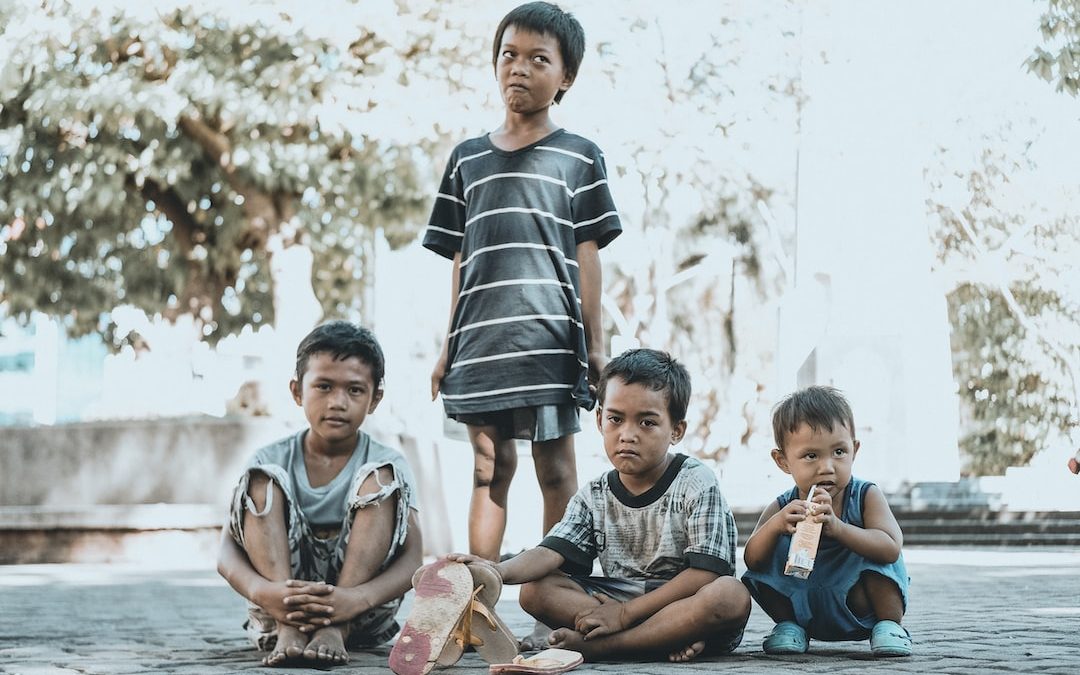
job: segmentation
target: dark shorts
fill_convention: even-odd
[[[494,426],[502,438],[524,440],[538,442],[553,440],[575,434],[581,430],[579,418],[580,409],[573,403],[526,407],[479,413],[456,413],[448,415],[459,422],[472,426]]]
[[[568,577],[590,595],[601,593],[618,602],[626,602],[657,588],[664,584],[655,580],[636,580],[599,576],[572,576]],[[705,640],[705,645],[704,655],[720,655],[732,653],[741,643],[745,631],[741,629],[735,633],[717,635],[711,639]]]

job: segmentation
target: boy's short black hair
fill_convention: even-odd
[[[343,360],[354,356],[369,365],[376,389],[381,386],[385,372],[385,360],[382,349],[372,331],[352,322],[341,320],[334,320],[319,325],[300,341],[296,355],[296,379],[301,382],[306,371],[310,357],[318,353],[330,353],[335,360]]]
[[[790,394],[774,407],[772,423],[776,447],[783,453],[785,435],[796,432],[800,426],[805,423],[815,431],[826,430],[832,433],[834,424],[846,425],[853,438],[855,437],[853,415],[850,405],[839,390],[830,386],[811,386]]]
[[[554,4],[546,2],[530,2],[514,9],[503,18],[496,31],[493,46],[493,65],[497,65],[503,36],[507,27],[512,25],[519,29],[540,34],[546,34],[555,38],[558,42],[565,72],[572,81],[576,76],[584,55],[585,45],[584,30],[575,17]],[[555,96],[555,103],[561,102],[565,92],[560,90]]]
[[[683,365],[666,352],[645,348],[629,350],[609,361],[601,374],[597,388],[598,399],[602,408],[605,399],[607,382],[615,376],[627,384],[642,384],[654,391],[663,391],[667,399],[669,416],[673,425],[685,419],[691,392],[691,382],[689,373]]]

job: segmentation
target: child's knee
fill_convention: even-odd
[[[519,587],[519,603],[523,610],[532,615],[538,613],[543,607],[543,603],[544,594],[542,580],[525,583]]]
[[[696,595],[708,610],[713,620],[718,624],[745,623],[748,619],[751,609],[751,596],[745,585],[734,577],[724,576],[718,578],[701,588]]]

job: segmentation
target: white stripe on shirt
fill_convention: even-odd
[[[601,185],[609,184],[607,178],[601,179],[589,185],[583,186],[578,188],[571,193],[571,197],[574,197],[581,193],[588,191]]]
[[[555,285],[564,287],[573,290],[572,284],[558,281],[557,279],[535,278],[513,279],[481,284],[459,291],[459,297],[473,292],[506,286],[521,285]]]
[[[536,146],[536,149],[560,153],[580,160],[590,165],[594,163],[594,160],[581,154],[560,148],[548,146]]]
[[[499,250],[519,248],[528,248],[540,250],[546,250],[557,253],[561,256],[566,264],[575,267],[579,266],[577,261],[566,257],[563,251],[559,247],[541,244],[527,243],[511,243],[495,245],[479,248],[474,251],[465,259],[460,264],[461,268],[467,266],[473,259],[481,254],[493,252]]]
[[[465,201],[456,197],[455,196],[439,192],[437,194],[437,198],[442,198],[456,203],[464,206],[466,203]]]
[[[463,192],[463,196],[467,197],[470,191],[475,187],[493,180],[509,178],[524,178],[533,179],[558,185],[564,188],[568,196],[573,197],[575,192],[570,189],[566,182],[560,179],[541,174],[518,172],[506,172],[493,174],[477,180],[467,186]]]
[[[573,355],[577,353],[570,349],[537,349],[533,350],[526,350],[515,352],[510,352],[475,358],[456,361],[451,365],[451,369],[462,366],[470,365],[478,363],[540,355],[563,354]]]
[[[614,216],[618,216],[617,211],[608,211],[600,216],[586,221],[577,222],[572,225],[575,229],[579,227],[590,225],[605,219]]]
[[[508,393],[547,389],[573,389],[573,385],[563,384],[537,384],[524,386],[476,392],[467,394],[453,395],[441,394],[444,399],[458,400],[489,396],[493,396]]]
[[[578,326],[583,328],[583,323],[577,321],[572,317],[568,315],[537,314],[535,315],[524,315],[485,320],[476,322],[462,326],[456,330],[449,333],[448,338],[453,337],[460,333],[470,330],[487,326],[516,322],[538,320],[543,320],[568,321]]]
[[[492,154],[492,150],[486,150],[481,152],[461,158],[455,165],[450,174],[452,180],[455,176],[457,171],[464,162],[490,154]]]
[[[463,233],[452,230],[431,225],[429,225],[427,229],[451,235],[457,237],[464,237]]]
[[[489,216],[507,213],[518,213],[535,214],[549,218],[559,224],[574,227],[574,225],[571,221],[559,218],[552,213],[538,209],[521,207],[506,207],[504,208],[494,209],[480,213],[465,222],[465,226],[467,227],[478,220]],[[601,220],[616,212],[610,212],[595,220]]]

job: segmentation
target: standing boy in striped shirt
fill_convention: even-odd
[[[573,434],[580,430],[578,408],[592,409],[595,403],[593,385],[606,362],[600,307],[601,271],[598,252],[622,231],[608,185],[603,155],[593,142],[559,128],[549,116],[552,102],[559,102],[573,83],[584,52],[584,33],[576,18],[547,2],[533,2],[514,9],[499,24],[493,44],[493,66],[505,107],[504,122],[491,133],[459,143],[449,159],[424,239],[424,246],[453,261],[451,316],[447,337],[431,378],[433,398],[441,391],[447,416],[467,424],[476,462],[469,518],[469,546],[471,554],[497,561],[506,524],[506,498],[516,466],[515,439],[531,440],[533,458],[544,503],[544,532],[558,522],[577,487]]]

